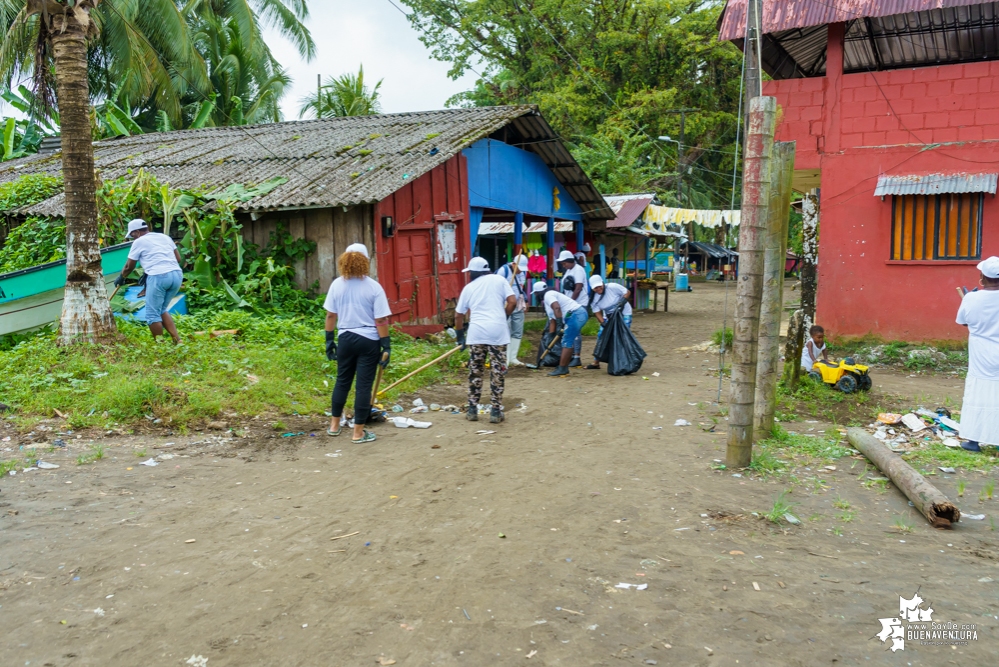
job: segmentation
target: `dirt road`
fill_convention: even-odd
[[[670,314],[636,315],[634,329],[650,354],[639,378],[580,371],[563,380],[524,370],[512,371],[507,386],[508,422],[496,426],[438,412],[427,415],[434,427],[420,431],[379,426],[377,443],[361,447],[323,435],[322,419],[284,421],[302,437],[273,437],[256,421],[249,437],[212,440],[208,434],[108,439],[104,460],[77,467],[74,451],[45,455],[62,467],[0,479],[0,664],[33,666],[466,665],[985,665],[999,653],[999,543],[989,521],[962,521],[953,531],[933,531],[894,488],[882,494],[859,483],[864,462],[846,457],[835,467],[761,479],[711,468],[724,454],[724,426],[706,433],[717,389],[714,357],[675,349],[705,341],[718,326],[724,297],[718,287],[698,286],[693,294],[671,295]],[[978,639],[961,646],[924,646],[910,639],[897,653],[875,636],[883,628],[878,619],[899,616],[899,599],[918,593],[936,623],[975,624]],[[956,477],[968,481],[962,511],[994,515],[999,501],[974,501],[987,476],[958,473],[933,480],[953,499]],[[890,377],[892,390],[960,399],[959,381],[920,377],[916,387],[902,374]],[[751,514],[770,510],[775,495],[787,488],[802,525],[778,527]],[[448,386],[420,394],[428,402],[462,402],[462,390]],[[174,455],[149,468],[138,462],[163,453]],[[826,425],[801,423],[788,428],[821,430]],[[899,533],[896,520],[914,527]],[[679,417],[695,425],[674,427]]]

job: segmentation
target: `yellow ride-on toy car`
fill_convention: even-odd
[[[832,386],[841,391],[848,394],[857,391],[869,391],[872,387],[872,380],[868,372],[869,366],[857,364],[853,358],[848,357],[835,364],[831,362],[819,361],[815,363],[809,375],[816,380]]]

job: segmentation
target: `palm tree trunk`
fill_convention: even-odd
[[[80,25],[70,12],[65,21],[64,31],[54,30],[51,38],[62,133],[62,161],[65,189],[67,277],[63,307],[60,323],[60,344],[67,345],[79,342],[92,342],[116,338],[117,331],[102,274],[97,225],[96,186],[93,149],[89,116],[87,41],[86,27]]]

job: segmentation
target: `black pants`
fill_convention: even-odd
[[[331,414],[335,417],[341,417],[353,382],[356,377],[354,420],[356,424],[363,424],[367,422],[371,409],[371,393],[380,355],[380,344],[378,340],[372,340],[351,332],[344,332],[339,335],[337,347],[337,377],[332,396]]]

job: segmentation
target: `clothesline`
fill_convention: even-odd
[[[682,225],[693,222],[708,228],[716,228],[725,223],[731,226],[739,226],[741,219],[741,210],[718,210],[688,209],[649,205],[645,210],[643,217],[645,222],[644,226],[647,231],[654,233],[665,231],[667,225],[673,224]]]

